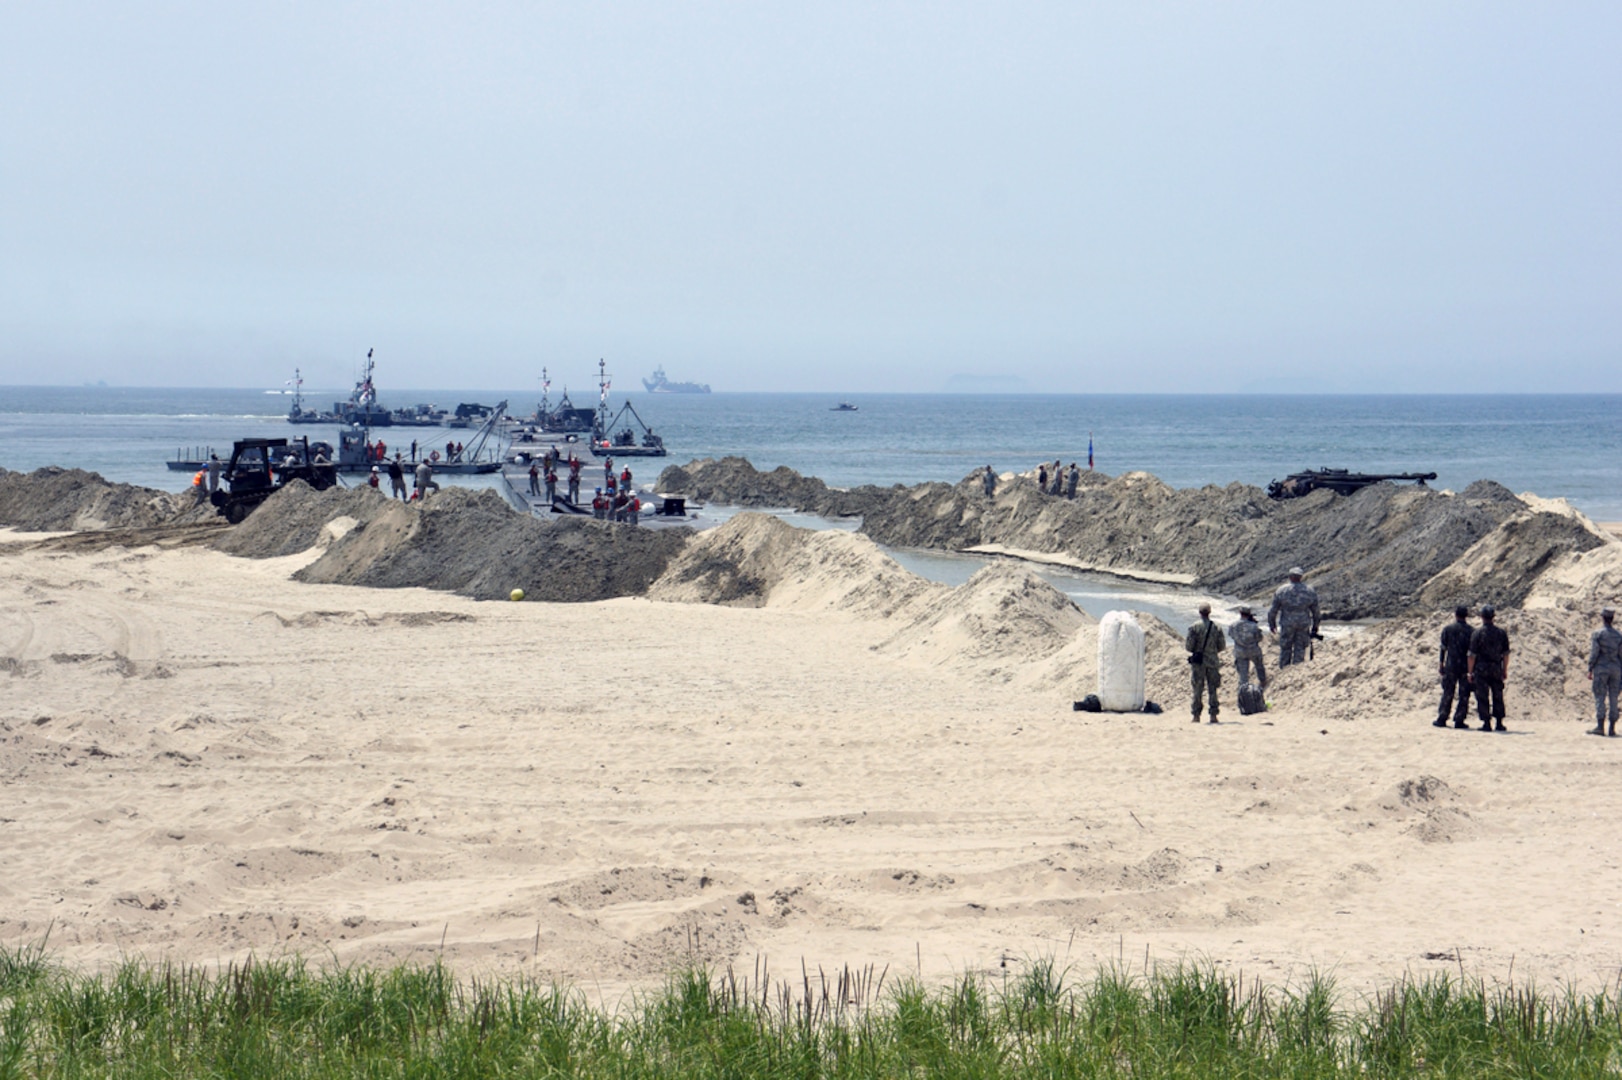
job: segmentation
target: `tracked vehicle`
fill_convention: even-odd
[[[271,495],[295,480],[301,480],[317,490],[332,487],[337,481],[337,468],[331,461],[331,447],[323,442],[311,443],[308,438],[284,439],[257,438],[236,441],[222,476],[224,487],[210,494],[210,501],[228,522],[236,525]]]

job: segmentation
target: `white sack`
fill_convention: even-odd
[[[1099,626],[1098,637],[1098,696],[1105,711],[1122,712],[1141,711],[1145,703],[1145,633],[1131,612],[1111,611],[1105,614]]]

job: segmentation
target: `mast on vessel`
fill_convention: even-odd
[[[369,412],[376,399],[373,378],[374,363],[373,358],[373,349],[369,348],[366,361],[363,381],[357,387],[357,403],[362,405],[365,410]]]

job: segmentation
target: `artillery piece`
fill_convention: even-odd
[[[1350,495],[1368,486],[1385,481],[1414,481],[1421,487],[1437,478],[1437,473],[1366,474],[1350,472],[1344,469],[1321,468],[1291,474],[1284,479],[1271,481],[1267,488],[1267,495],[1275,500],[1301,497],[1321,488],[1327,488],[1341,495]]]

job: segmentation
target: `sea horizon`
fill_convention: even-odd
[[[783,465],[836,486],[957,481],[990,463],[997,472],[1034,470],[1040,462],[1076,462],[1112,475],[1143,470],[1178,488],[1238,482],[1259,486],[1301,470],[1329,467],[1366,473],[1438,473],[1433,487],[1456,490],[1483,479],[1548,498],[1564,498],[1598,521],[1621,521],[1622,394],[1208,393],[967,394],[940,392],[828,393],[805,391],[719,391],[709,394],[656,393],[614,387],[609,396],[613,410],[628,402],[667,442],[669,457],[644,463],[648,471],[696,459],[740,455],[766,471]],[[276,388],[0,386],[0,467],[24,471],[47,465],[90,469],[112,480],[177,491],[190,477],[166,469],[166,460],[204,446],[227,451],[234,439],[299,434],[336,441],[336,427],[287,425],[284,418],[293,395]],[[459,403],[506,404],[512,417],[532,415],[542,397],[539,385],[529,388],[379,389],[379,403],[391,409],[429,402],[453,410]],[[445,428],[375,428],[374,436],[393,446],[446,439]],[[552,380],[548,401],[555,407],[566,389],[576,406],[595,406],[599,390]],[[325,409],[349,391],[304,389],[305,407]],[[847,413],[832,409],[842,399],[858,406]]]

